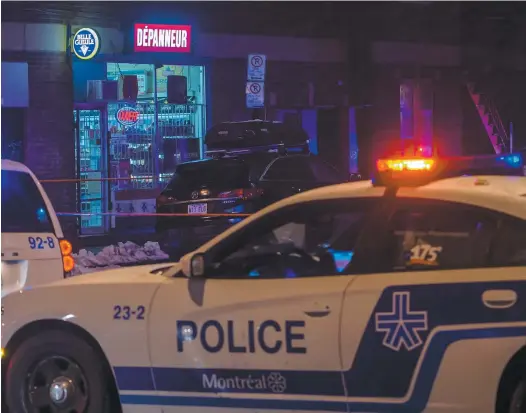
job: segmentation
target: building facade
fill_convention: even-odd
[[[23,12],[12,9],[2,27],[2,152],[29,165],[40,179],[83,178],[84,183],[66,182],[45,184],[53,201],[61,212],[153,212],[155,195],[178,162],[202,157],[205,149],[202,141],[205,131],[216,122],[252,119],[254,109],[247,107],[247,71],[250,54],[265,55],[266,67],[263,92],[258,98],[265,108],[257,114],[268,119],[300,123],[310,136],[312,151],[344,170],[369,175],[377,157],[386,154],[402,137],[437,147],[445,155],[492,152],[485,126],[468,92],[468,84],[477,84],[489,97],[498,95],[506,84],[505,102],[498,105],[505,125],[514,120],[517,132],[524,129],[520,88],[526,65],[523,49],[503,50],[491,57],[493,52],[464,41],[466,29],[460,8],[431,2],[427,5],[393,3],[381,13],[365,13],[364,3],[357,3],[351,14],[345,8],[335,12],[341,32],[338,38],[311,38],[303,36],[315,25],[318,32],[329,29],[317,17],[319,7],[297,20],[304,26],[300,35],[283,19],[273,36],[256,34],[273,30],[272,23],[279,3],[268,6],[267,17],[255,16],[258,29],[250,30],[245,11],[223,16],[224,21],[208,14],[198,17],[180,13],[182,6],[175,4],[161,17],[162,10],[145,7],[144,13],[129,7],[132,18],[122,19],[123,8],[116,4],[110,11],[103,3],[62,3]],[[116,223],[99,215],[63,221],[72,232],[84,234],[108,232]],[[75,55],[75,35],[82,29],[94,30],[100,43],[96,54],[81,49],[90,31],[80,32]],[[185,27],[185,35],[170,32]],[[266,7],[264,2],[258,5],[259,14]],[[524,45],[524,35],[516,41]]]
[[[258,97],[264,107],[263,114],[269,119],[301,123],[310,135],[312,150],[317,153],[318,110],[346,105],[345,49],[339,40],[214,34],[193,32],[192,25],[164,25],[158,35],[167,36],[168,30],[184,27],[186,44],[179,38],[167,38],[166,43],[147,41],[137,35],[157,27],[155,22],[136,23],[132,32],[115,27],[102,27],[77,20],[76,24],[7,22],[2,23],[2,98],[4,155],[24,162],[42,179],[83,179],[82,183],[70,182],[46,183],[46,189],[60,212],[80,212],[93,215],[69,220],[70,231],[84,234],[105,233],[115,226],[115,221],[97,214],[101,212],[154,212],[154,198],[178,162],[204,157],[203,137],[207,129],[216,122],[252,119],[253,111],[247,104],[247,74],[248,56],[254,53],[266,57],[264,94]]]

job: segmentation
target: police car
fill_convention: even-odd
[[[71,243],[64,238],[61,226],[51,203],[45,191],[33,173],[23,164],[8,160],[2,160],[1,166],[2,170],[1,201],[1,263],[2,297],[10,293],[19,291],[23,287],[56,281],[64,278],[74,268],[74,260],[71,255],[72,251]]]
[[[287,198],[259,211],[170,266],[148,266],[119,269],[72,278],[12,295],[2,300],[3,398],[12,412],[139,412],[143,413],[244,411],[249,412],[419,412],[524,413],[526,404],[526,178],[522,175],[522,159],[515,154],[489,158],[452,160],[404,158],[379,160],[376,179],[323,187]]]

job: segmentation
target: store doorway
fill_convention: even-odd
[[[106,108],[101,106],[77,104],[74,111],[75,129],[76,175],[81,181],[77,183],[77,198],[78,210],[83,214],[80,218],[80,235],[87,235],[101,234],[107,232],[109,220],[101,214],[108,211],[108,185],[106,179],[108,177],[107,154]]]

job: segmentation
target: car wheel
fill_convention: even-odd
[[[9,412],[26,413],[101,413],[107,411],[105,407],[107,402],[108,376],[105,370],[105,366],[96,350],[75,334],[57,330],[52,330],[29,338],[18,347],[10,359],[5,376],[6,382],[5,395]]]
[[[518,384],[514,391],[510,402],[509,413],[526,413],[526,378],[523,378]]]

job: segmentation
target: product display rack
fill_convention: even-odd
[[[135,104],[115,103],[108,104],[108,129],[110,133],[110,160],[113,178],[140,178],[126,181],[119,181],[112,185],[114,190],[133,189],[150,189],[157,186],[152,177],[158,170],[157,182],[161,184],[170,177],[176,164],[190,160],[199,159],[201,155],[200,147],[205,128],[204,123],[204,107],[200,105],[179,105],[159,103],[158,112],[156,118],[154,104],[140,102]],[[139,112],[139,117],[137,123],[131,126],[124,126],[117,121],[116,114],[122,107],[130,107]],[[156,119],[159,138],[156,143]]]

